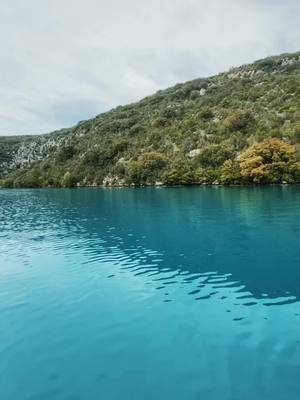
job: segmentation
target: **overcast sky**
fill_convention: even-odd
[[[158,90],[183,81],[214,74],[235,66],[274,54],[300,50],[300,0],[96,0],[0,0],[0,134],[5,135],[48,132],[58,128],[70,126],[83,119],[89,118],[118,105],[137,100]]]

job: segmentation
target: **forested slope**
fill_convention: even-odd
[[[163,90],[136,103],[116,108],[106,113],[101,114],[90,120],[84,121],[71,128],[45,135],[25,137],[0,138],[0,170],[2,186],[15,187],[57,187],[111,185],[184,184],[235,184],[300,182],[300,53],[272,57],[234,69],[210,78],[198,79]]]

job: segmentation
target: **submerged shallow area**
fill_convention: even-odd
[[[217,187],[120,189],[78,189],[0,190],[0,400],[71,400],[198,399],[291,400],[299,398],[300,348],[300,265],[299,261],[300,225],[300,186],[231,188]]]

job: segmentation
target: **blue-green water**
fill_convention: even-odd
[[[298,400],[300,395],[300,187],[269,187],[265,188],[225,188],[26,190],[0,191],[0,400],[7,400],[141,400],[165,399],[254,400]]]

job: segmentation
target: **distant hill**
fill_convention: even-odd
[[[15,187],[61,187],[111,185],[213,184],[286,183],[300,182],[300,52],[293,54],[285,54],[264,59],[209,78],[197,79],[160,91],[133,104],[118,107],[89,120],[80,122],[74,127],[45,135],[31,136],[0,137],[0,174],[2,186]]]

